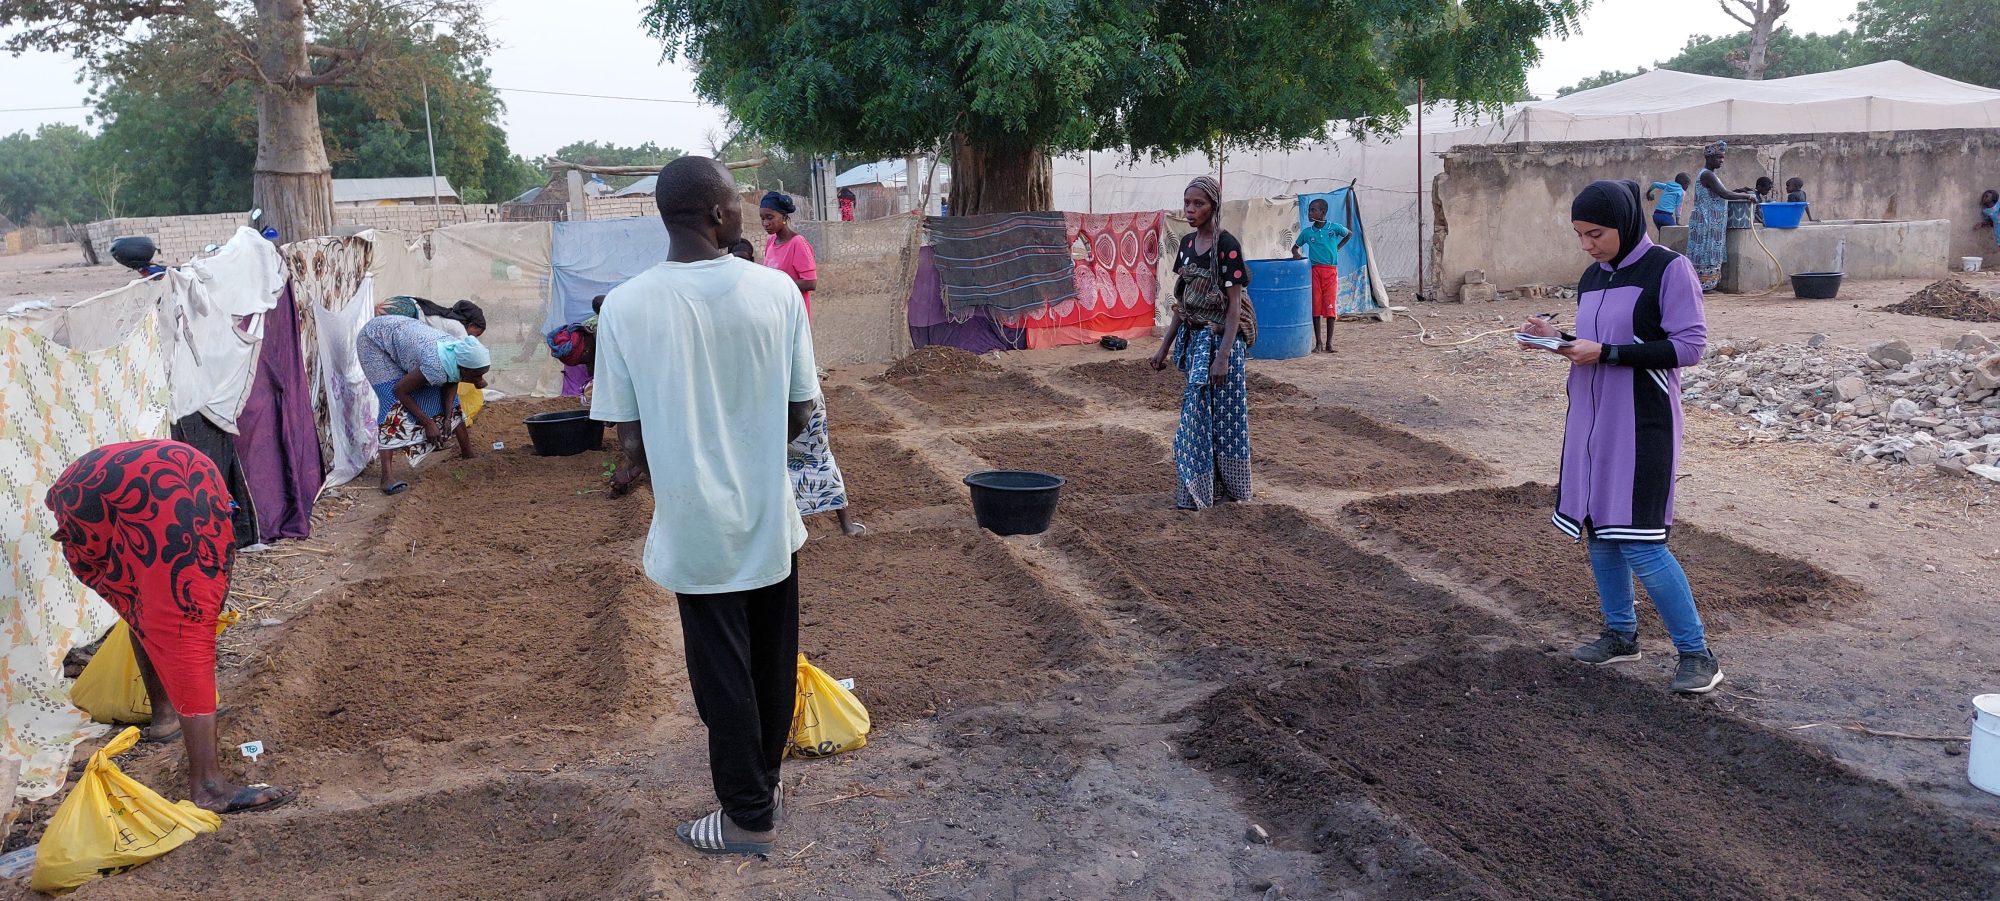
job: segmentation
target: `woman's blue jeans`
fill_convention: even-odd
[[[1588,542],[1589,557],[1600,595],[1601,610],[1607,629],[1628,635],[1637,633],[1636,601],[1633,581],[1635,575],[1659,613],[1677,650],[1683,653],[1707,653],[1703,624],[1696,609],[1690,585],[1683,569],[1664,543],[1657,543],[1593,539]]]

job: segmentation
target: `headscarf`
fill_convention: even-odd
[[[491,366],[491,352],[475,337],[448,338],[438,343],[439,354],[448,382],[461,381],[461,371],[465,369],[485,369]]]
[[[1718,140],[1703,146],[1703,153],[1704,157],[1722,155],[1726,153],[1727,149],[1726,141],[1722,140]]]
[[[381,304],[378,308],[378,315],[396,315],[418,319],[437,317],[453,320],[468,326],[484,330],[486,323],[482,308],[470,300],[460,300],[448,308],[424,298],[404,295],[398,295]]]
[[[1200,191],[1209,201],[1216,215],[1220,215],[1221,191],[1220,183],[1213,177],[1204,174],[1196,177],[1189,183],[1188,188]]]
[[[583,364],[594,346],[594,320],[581,323],[571,323],[559,328],[548,337],[548,344],[552,356],[566,366]]]
[[[1615,229],[1620,239],[1618,252],[1610,262],[1613,268],[1623,264],[1646,235],[1646,224],[1639,186],[1632,180],[1599,180],[1591,183],[1572,200],[1572,220]]]
[[[793,215],[796,211],[796,204],[788,195],[777,191],[768,191],[760,201],[760,208],[773,210],[787,216]]]

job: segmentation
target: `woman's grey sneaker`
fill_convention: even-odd
[[[1711,653],[1680,653],[1676,674],[1670,684],[1674,692],[1701,694],[1709,692],[1718,686],[1724,677],[1716,660]]]
[[[1630,637],[1611,630],[1604,630],[1598,639],[1573,650],[1570,656],[1579,661],[1594,665],[1604,665],[1614,663],[1640,660],[1641,656],[1635,635]]]

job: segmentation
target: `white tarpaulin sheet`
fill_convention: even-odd
[[[2000,91],[1964,84],[1893,61],[1826,73],[1758,82],[1658,70],[1607,86],[1552,100],[1504,107],[1497,116],[1459,122],[1449,106],[1434,106],[1423,112],[1421,156],[1415,119],[1399,135],[1367,140],[1343,138],[1286,151],[1227,153],[1220,168],[1225,199],[1268,198],[1331,190],[1353,182],[1368,223],[1371,259],[1385,279],[1408,280],[1414,276],[1420,248],[1427,247],[1431,221],[1430,186],[1443,167],[1437,155],[1460,145],[1749,134],[1792,134],[2000,127]],[[1201,153],[1157,161],[1126,161],[1117,153],[1099,152],[1054,160],[1054,200],[1057,209],[1099,212],[1179,209],[1186,181],[1199,174],[1217,174],[1216,161]]]

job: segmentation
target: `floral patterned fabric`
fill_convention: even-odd
[[[339,453],[335,427],[336,413],[330,399],[341,396],[343,389],[327,382],[339,374],[323,375],[325,346],[317,333],[327,319],[342,323],[356,318],[342,315],[362,290],[373,263],[373,243],[360,237],[322,237],[287,244],[281,250],[291,279],[299,333],[299,346],[303,355],[322,458],[329,474],[328,486],[338,485],[353,477],[353,473],[338,477],[354,455]],[[351,335],[344,340],[336,336],[331,344],[353,348]],[[358,319],[363,323],[373,314],[371,297],[367,313]],[[366,416],[372,429],[373,410]],[[350,385],[343,390],[349,395],[354,393]]]
[[[104,731],[69,703],[62,662],[69,649],[100,637],[117,619],[111,608],[72,576],[53,535],[57,524],[43,500],[59,474],[73,461],[103,444],[167,435],[169,394],[163,346],[155,316],[140,317],[121,341],[90,353],[77,352],[24,328],[0,328],[0,617],[0,666],[3,670],[0,753],[23,764],[17,794],[26,799],[48,798],[62,787],[71,753],[78,741]],[[118,292],[154,290],[145,282],[136,282]]]
[[[840,510],[848,506],[843,477],[830,449],[825,402],[823,397],[816,402],[807,427],[789,446],[787,464],[799,512],[803,516]]]

